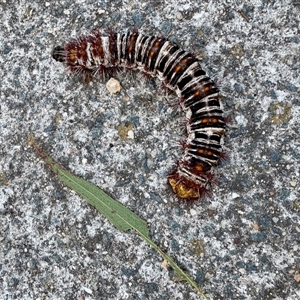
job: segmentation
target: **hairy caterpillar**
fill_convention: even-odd
[[[177,167],[169,175],[167,180],[173,191],[181,198],[187,200],[199,199],[207,193],[214,177],[210,171],[212,167],[217,165],[223,156],[222,147],[222,138],[225,133],[225,123],[220,103],[219,91],[215,84],[202,69],[198,59],[190,53],[181,49],[175,44],[164,38],[146,35],[136,32],[118,33],[110,32],[105,37],[98,29],[89,34],[80,36],[76,39],[72,39],[63,46],[58,46],[54,48],[52,55],[54,59],[65,64],[69,72],[86,77],[87,78],[122,68],[136,69],[159,79],[171,90],[176,92],[180,100],[180,104],[188,120],[186,128],[187,132],[187,141],[185,142],[183,158],[177,163]]]

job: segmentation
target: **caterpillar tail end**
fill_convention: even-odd
[[[206,195],[208,191],[207,191],[206,187],[202,186],[191,181],[185,178],[180,177],[178,174],[173,174],[168,177],[168,182],[171,187],[173,191],[180,199],[188,201],[193,201],[191,202],[198,200]]]

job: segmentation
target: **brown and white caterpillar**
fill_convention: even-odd
[[[54,48],[52,55],[54,59],[64,63],[69,71],[77,75],[88,77],[113,71],[114,69],[127,68],[139,70],[161,80],[169,90],[175,91],[179,98],[180,104],[188,120],[186,127],[187,137],[184,147],[184,154],[182,159],[177,163],[177,167],[169,175],[167,180],[173,191],[181,198],[187,200],[196,200],[207,194],[214,177],[210,171],[212,167],[217,165],[223,156],[222,147],[222,138],[225,133],[225,123],[220,103],[219,91],[215,84],[202,69],[199,60],[192,54],[182,49],[177,45],[164,38],[146,35],[136,32],[118,33],[110,32],[105,37],[98,29],[89,34],[80,36],[76,39],[72,39],[63,46],[58,46]]]

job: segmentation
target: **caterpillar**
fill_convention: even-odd
[[[151,76],[156,77],[163,82],[166,87],[178,95],[181,108],[185,113],[188,120],[186,127],[187,139],[184,145],[184,151],[183,158],[177,162],[176,167],[168,176],[167,181],[173,191],[178,197],[187,201],[197,200],[208,193],[215,177],[211,172],[212,167],[216,166],[224,156],[222,150],[223,138],[226,128],[220,101],[219,91],[215,83],[209,78],[201,67],[199,60],[192,54],[182,49],[176,44],[163,37],[148,36],[138,32],[116,33],[112,31],[103,36],[100,30],[94,30],[89,34],[73,39],[61,46],[56,46],[52,52],[52,57],[56,60],[63,63],[69,72],[88,78],[100,74],[106,74],[117,69],[131,69],[138,70]]]

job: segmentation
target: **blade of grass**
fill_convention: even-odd
[[[173,269],[179,278],[188,282],[197,292],[201,296],[206,300],[210,300],[197,285],[195,281],[179,267],[173,259],[159,248],[150,238],[146,222],[130,210],[120,203],[112,198],[96,186],[71,173],[58,163],[41,148],[35,141],[33,137],[29,137],[29,142],[48,167],[57,175],[59,180],[77,193],[89,203],[94,206],[102,214],[118,229],[122,231],[126,231],[132,229],[140,235],[142,239],[157,251],[169,264]]]

